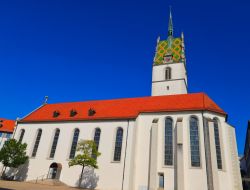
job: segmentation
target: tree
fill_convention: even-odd
[[[9,167],[13,168],[17,168],[28,160],[28,156],[26,154],[26,150],[27,144],[25,143],[18,142],[17,140],[13,139],[9,139],[9,140],[5,142],[5,143],[0,151],[0,162],[4,165],[2,174],[2,178],[4,176],[6,168]]]
[[[74,159],[70,160],[68,164],[69,164],[69,167],[73,166],[78,165],[82,166],[82,169],[79,181],[79,188],[80,188],[83,176],[83,172],[86,166],[87,167],[91,167],[97,169],[98,169],[97,161],[97,157],[101,155],[102,154],[98,152],[95,142],[91,140],[82,140],[78,143],[77,147],[77,151],[81,154],[77,154]]]

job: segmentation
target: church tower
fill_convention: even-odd
[[[157,42],[156,51],[153,63],[152,76],[152,93],[151,91],[152,96],[170,95],[179,94],[187,94],[187,82],[186,65],[185,52],[184,41],[184,37],[183,32],[179,38],[175,38],[173,34],[173,23],[171,9],[170,11],[169,21],[168,28],[168,36],[166,40],[160,40],[160,37],[158,37]]]

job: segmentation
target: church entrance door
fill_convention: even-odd
[[[49,168],[48,178],[51,179],[58,179],[60,178],[61,168],[62,168],[61,164],[55,163],[55,162],[51,164]]]

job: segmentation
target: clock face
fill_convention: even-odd
[[[172,62],[172,56],[166,56],[165,58],[164,56],[164,61],[165,63],[169,63]]]

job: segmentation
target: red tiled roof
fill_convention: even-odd
[[[192,111],[199,110],[204,110],[216,112],[221,114],[226,115],[226,113],[204,93],[196,93],[194,94],[173,95],[163,96],[142,97],[136,98],[128,98],[122,99],[104,100],[94,101],[80,102],[62,103],[50,104],[46,104],[22,119],[20,122],[52,121],[61,121],[84,120],[113,119],[121,119],[136,118],[139,113],[160,112]],[[92,116],[88,115],[89,109],[93,109],[96,113]],[[70,116],[70,110],[74,110],[78,113],[74,116]],[[54,116],[54,112],[58,113],[57,117]]]
[[[0,119],[0,132],[8,132],[12,133],[14,130],[15,125],[15,121],[13,120],[9,120],[1,118]]]

